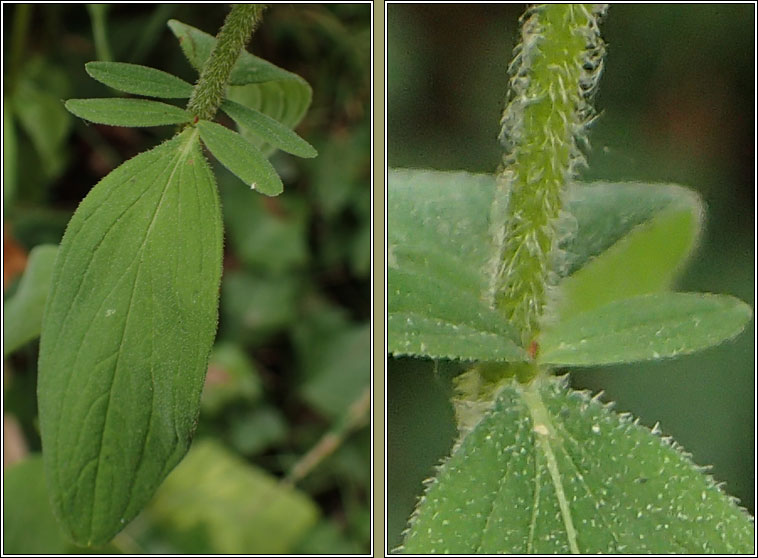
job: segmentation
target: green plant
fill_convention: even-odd
[[[176,20],[169,23],[191,63],[201,72],[196,87],[174,76],[148,67],[112,62],[92,62],[85,67],[92,77],[120,91],[143,96],[190,99],[186,109],[147,99],[72,99],[65,103],[70,112],[92,122],[118,126],[184,125],[172,139],[124,163],[102,180],[82,202],[69,224],[56,259],[42,323],[39,363],[39,409],[44,461],[53,508],[72,540],[81,545],[100,545],[110,540],[144,507],[164,478],[185,455],[196,427],[208,357],[216,331],[222,251],[222,222],[215,180],[200,148],[203,144],[249,187],[270,196],[282,192],[282,182],[260,149],[279,148],[307,158],[315,156],[315,149],[290,130],[302,117],[310,101],[310,89],[303,79],[243,51],[264,10],[261,5],[234,6],[216,39]],[[267,103],[266,86],[275,83],[281,94],[272,102],[281,122],[255,109],[224,97],[227,85],[256,87],[259,106]],[[220,107],[241,127],[260,138],[257,147],[237,133],[211,121]]]
[[[597,24],[604,7],[543,5],[531,8],[523,18],[522,40],[511,68],[511,95],[502,120],[501,139],[507,148],[504,167],[497,177],[434,171],[390,171],[388,198],[388,343],[391,354],[477,362],[455,380],[454,406],[458,425],[458,441],[415,509],[401,549],[409,553],[582,552],[750,552],[754,533],[751,519],[672,443],[583,394],[568,389],[565,380],[551,375],[554,368],[659,359],[696,351],[737,335],[751,317],[750,307],[732,297],[668,292],[675,274],[694,246],[701,226],[702,204],[694,193],[677,186],[599,183],[587,185],[573,183],[592,110],[588,103],[603,67],[603,47]]]

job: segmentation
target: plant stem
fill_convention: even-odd
[[[522,43],[515,48],[515,57],[510,67],[510,97],[502,118],[501,139],[507,150],[492,214],[493,234],[496,249],[492,267],[489,296],[492,306],[502,311],[521,333],[522,344],[526,348],[534,340],[543,321],[550,288],[554,284],[559,254],[558,245],[563,193],[566,185],[584,159],[577,143],[585,141],[585,127],[594,112],[588,102],[593,93],[602,68],[603,44],[599,34],[598,23],[606,5],[576,4],[544,4],[531,7],[522,18]]]
[[[211,120],[215,115],[222,101],[229,77],[234,65],[258,24],[265,6],[260,4],[239,4],[233,6],[217,36],[217,41],[201,73],[186,109],[200,119]]]

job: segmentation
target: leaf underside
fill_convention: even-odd
[[[80,545],[100,544],[110,539],[141,510],[166,475],[186,453],[195,426],[210,347],[215,333],[222,250],[222,229],[219,203],[214,178],[201,152],[197,131],[189,128],[172,139],[122,164],[95,186],[80,205],[69,224],[61,244],[43,321],[39,361],[39,417],[46,472],[54,511],[71,538]]]
[[[664,292],[614,301],[604,306],[579,314],[548,329],[541,335],[539,361],[544,364],[576,366],[621,363],[672,357],[682,354],[688,354],[715,345],[740,333],[752,315],[751,307],[734,297],[696,293],[678,293]]]
[[[567,389],[563,378],[541,377],[529,388],[512,381],[505,384],[494,406],[456,448],[428,487],[413,516],[401,550],[407,553],[493,554],[504,553],[566,554],[571,553],[753,553],[754,527],[751,517],[714,483],[681,450],[624,415],[614,414],[608,407],[584,394]]]
[[[496,186],[495,176],[424,170],[389,170],[388,185],[388,347],[391,354],[496,361],[524,361],[524,351],[517,347],[517,335],[491,308],[486,299],[493,247],[488,219]],[[560,296],[556,298],[557,306],[547,311],[559,322],[614,300],[668,289],[675,273],[694,247],[701,224],[702,207],[696,195],[680,186],[662,185],[597,183],[589,185],[570,185],[566,194],[567,215],[561,225],[565,232],[558,263]],[[617,272],[619,259],[644,262]],[[675,239],[661,252],[653,241]],[[452,308],[451,296],[456,299],[457,309]],[[456,341],[456,331],[464,335]]]

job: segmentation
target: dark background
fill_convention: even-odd
[[[601,115],[590,131],[589,169],[579,178],[677,183],[697,190],[708,206],[702,243],[678,282],[677,290],[728,293],[754,305],[755,212],[754,75],[754,5],[618,5],[611,5],[601,29],[607,44],[607,57],[595,104]],[[524,4],[387,5],[388,34],[387,109],[388,166],[494,172],[503,153],[497,140],[508,80],[507,69]],[[713,465],[712,474],[753,513],[754,509],[755,358],[754,354],[755,323],[753,319],[735,341],[677,360],[583,370],[570,375],[574,387],[605,391],[604,401],[616,401],[616,410],[631,412],[650,428],[659,420],[663,431],[684,446],[698,465]],[[434,475],[434,467],[449,452],[455,430],[449,401],[451,366],[420,359],[388,359],[388,437],[387,450],[388,544],[395,547],[422,487],[421,481]]]

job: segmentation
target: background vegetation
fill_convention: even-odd
[[[589,133],[592,148],[582,180],[645,181],[683,184],[698,191],[707,204],[706,229],[699,249],[678,282],[677,289],[733,294],[754,307],[755,208],[754,79],[754,5],[612,5],[602,29],[609,51],[595,104],[601,114]],[[498,167],[503,150],[497,141],[508,78],[506,70],[516,40],[517,22],[524,5],[393,5],[388,5],[388,166],[492,173]],[[630,411],[649,427],[660,421],[662,430],[683,445],[700,465],[713,465],[712,474],[754,514],[754,393],[754,319],[736,340],[698,354],[673,360],[572,372],[573,387],[605,391],[604,400],[616,401],[617,411]],[[400,534],[423,487],[422,480],[433,475],[434,466],[449,453],[455,431],[450,396],[450,378],[462,369],[456,364],[415,359],[390,359],[388,366],[388,429],[387,456],[388,542],[391,548],[400,543]]]
[[[253,194],[214,160],[222,200],[226,234],[219,327],[194,445],[202,449],[187,466],[189,476],[173,476],[151,506],[114,541],[115,549],[132,552],[265,552],[268,546],[254,547],[255,539],[281,541],[280,552],[367,553],[370,539],[370,440],[369,423],[370,339],[370,6],[366,4],[308,5],[271,5],[247,50],[305,78],[313,88],[313,103],[297,131],[319,151],[319,157],[307,161],[277,152],[271,159],[285,182],[285,193],[275,199]],[[140,129],[88,125],[63,109],[63,99],[119,95],[88,77],[83,63],[104,58],[156,67],[195,83],[196,76],[165,22],[172,17],[215,35],[229,10],[225,5],[171,4],[118,4],[94,8],[83,5],[3,5],[5,67],[3,168],[5,300],[14,295],[30,249],[42,243],[58,243],[77,204],[95,183],[121,162],[173,135],[169,127]],[[41,450],[36,420],[36,367],[38,342],[33,341],[4,360],[5,465]],[[258,497],[240,487],[257,486],[257,474],[276,483],[329,431],[345,433],[342,443],[295,485],[302,514],[299,530],[283,527],[294,520],[290,510],[256,534],[256,517],[276,507],[275,493]],[[45,492],[11,501],[6,489],[5,514],[20,518],[12,527],[30,530],[10,539],[6,525],[6,544],[38,544],[37,553],[70,551],[38,505],[45,502]],[[192,493],[204,470],[212,463],[225,463],[197,494]],[[35,466],[25,471],[33,483]]]

